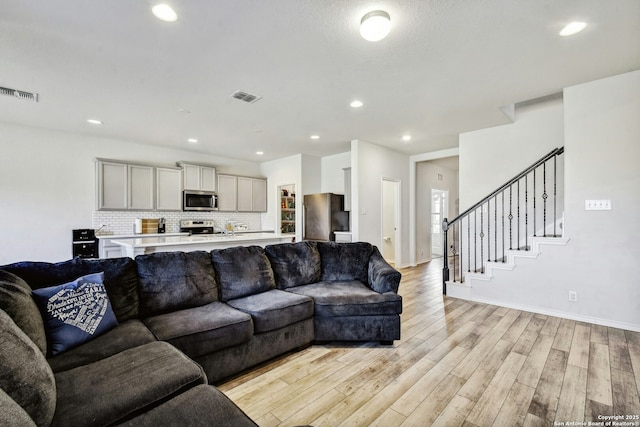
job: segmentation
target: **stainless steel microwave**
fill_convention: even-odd
[[[216,192],[206,191],[183,190],[183,211],[213,211],[218,210],[218,201]]]

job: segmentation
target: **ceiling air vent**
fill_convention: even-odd
[[[254,103],[261,99],[263,97],[256,95],[250,94],[246,92],[238,90],[231,95],[231,96],[236,99],[249,103]]]
[[[29,101],[38,102],[38,94],[9,88],[0,87],[0,95],[10,96],[21,99]]]

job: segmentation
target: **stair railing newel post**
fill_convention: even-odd
[[[444,218],[442,223],[443,237],[443,250],[444,254],[443,259],[443,295],[446,295],[446,283],[449,279],[448,253],[448,232],[449,226],[447,218]]]

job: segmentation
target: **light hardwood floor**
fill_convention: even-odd
[[[333,343],[314,346],[280,358],[218,386],[227,395],[261,426],[430,426],[551,426],[555,423],[602,421],[599,416],[640,416],[640,333],[632,332],[441,296],[441,262],[436,261],[414,268],[404,269],[399,293],[403,296],[402,338],[391,347],[370,343]]]

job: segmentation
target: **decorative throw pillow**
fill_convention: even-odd
[[[56,286],[33,290],[33,295],[40,309],[45,325],[51,355],[56,355],[90,340],[110,330],[118,324],[103,283],[105,273],[101,272],[80,277],[72,282]]]

